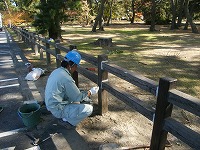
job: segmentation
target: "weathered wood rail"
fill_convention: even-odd
[[[167,138],[168,131],[194,149],[200,149],[200,134],[187,127],[181,123],[172,118],[171,116],[173,109],[173,105],[175,105],[200,117],[200,99],[198,99],[175,89],[176,79],[168,78],[160,78],[159,83],[145,77],[132,71],[127,70],[109,62],[108,61],[108,57],[105,55],[99,55],[98,58],[84,53],[80,52],[82,59],[98,68],[98,75],[80,66],[79,65],[77,74],[73,75],[74,78],[78,86],[78,74],[79,72],[81,74],[95,83],[100,87],[98,94],[98,100],[99,114],[102,114],[108,111],[107,92],[109,92],[120,100],[127,104],[134,109],[150,120],[152,120],[153,116],[155,115],[152,134],[151,141],[150,150],[160,150],[165,149],[165,145]],[[24,41],[28,45],[32,48],[36,55],[40,54],[40,58],[43,59],[44,55],[43,54],[45,51],[47,65],[51,65],[51,55],[55,56],[56,60],[57,67],[59,67],[63,57],[60,52],[67,52],[77,47],[72,45],[68,48],[65,47],[59,44],[59,41],[53,42],[48,41],[47,39],[23,29],[17,27],[13,27],[13,29],[18,36],[20,40]],[[110,73],[152,94],[156,97],[156,92],[158,92],[157,98],[156,109],[155,111],[151,109],[145,107],[143,100],[139,99],[132,95],[115,87],[115,85],[111,84],[108,79],[108,73]]]

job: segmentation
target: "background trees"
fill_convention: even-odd
[[[61,24],[63,20],[64,21],[66,16],[64,12],[65,6],[65,2],[62,1],[64,0],[58,0],[55,2],[54,0],[50,0],[46,1],[45,0],[41,0],[39,6],[38,4],[37,9],[41,10],[36,14],[33,24],[37,29],[38,32],[42,34],[48,33],[48,37],[50,38],[57,39],[61,39],[61,29],[60,22]]]
[[[73,23],[78,23],[82,25],[92,25],[92,31],[96,32],[97,26],[99,30],[104,30],[103,25],[109,25],[114,20],[120,20],[124,19],[128,21],[133,24],[139,21],[143,21],[145,23],[150,25],[150,31],[156,31],[156,24],[171,24],[170,29],[172,30],[180,28],[184,25],[184,29],[188,29],[189,24],[191,27],[193,33],[198,33],[198,29],[195,24],[194,20],[200,19],[200,0],[55,0],[0,0],[0,11],[3,15],[4,24],[8,24],[9,20],[13,24],[20,24],[24,23],[29,24],[33,23],[33,24],[37,29],[38,33],[46,34],[50,37],[56,39],[61,37],[61,24],[66,21],[70,21]]]

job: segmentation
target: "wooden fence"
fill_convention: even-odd
[[[78,67],[78,73],[74,74],[73,77],[78,85],[78,74],[79,72],[81,74],[95,83],[100,87],[98,94],[98,100],[99,114],[102,114],[108,111],[107,92],[113,95],[140,113],[147,118],[152,121],[154,115],[154,121],[152,134],[150,148],[152,150],[160,150],[165,149],[165,145],[167,138],[168,132],[172,134],[194,149],[200,149],[200,134],[177,121],[171,117],[174,104],[180,108],[192,113],[193,114],[200,117],[200,99],[198,99],[175,89],[175,84],[177,80],[170,78],[160,78],[159,83],[156,82],[141,75],[131,71],[122,68],[112,63],[108,62],[108,57],[105,55],[99,55],[98,58],[92,56],[81,52],[79,52],[85,61],[92,64],[98,68],[98,75],[80,66]],[[58,68],[63,57],[61,51],[67,52],[76,47],[72,45],[68,48],[64,47],[57,42],[51,42],[44,38],[34,33],[27,32],[26,30],[17,27],[13,27],[13,29],[20,39],[29,44],[35,52],[36,55],[40,53],[40,58],[43,59],[43,53],[46,52],[46,59],[47,65],[51,65],[51,55],[56,56],[56,62]],[[150,109],[146,108],[143,101],[128,93],[116,87],[113,84],[109,83],[108,77],[108,73],[110,73],[154,95],[156,95],[156,91],[158,88],[157,102],[155,111]]]

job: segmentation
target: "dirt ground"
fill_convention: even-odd
[[[119,148],[124,149],[128,149],[130,150],[134,148],[137,149],[147,149],[150,144],[151,137],[153,125],[152,121],[149,120],[143,116],[121,101],[110,94],[108,94],[108,102],[109,106],[108,107],[109,111],[101,116],[95,114],[97,106],[96,107],[97,101],[97,96],[92,96],[91,98],[94,104],[94,115],[91,116],[82,121],[76,128],[77,132],[82,136],[89,146],[90,150],[99,150],[100,146],[113,143],[117,144]],[[118,79],[114,76],[110,75],[112,82],[117,82],[123,88],[127,91],[134,92],[135,95],[146,101],[149,107],[155,107],[155,97],[150,94],[141,91],[135,87],[128,83]],[[200,122],[199,118],[197,118],[186,112],[177,108],[174,108],[173,116],[187,126],[199,132],[200,130],[198,126]],[[166,150],[190,150],[191,148],[178,139],[172,135],[168,133],[168,140],[171,145],[168,147],[166,147]],[[81,75],[79,75],[79,88],[87,90],[91,87],[96,85],[88,79]],[[45,76],[39,78],[36,82],[36,87],[45,87],[46,81],[50,72],[47,72]],[[147,148],[138,148],[143,146]],[[128,87],[128,89],[124,88]]]
[[[77,130],[84,138],[89,144],[90,150],[97,150],[100,145],[107,143],[115,143],[119,145],[119,147],[123,147],[125,149],[129,149],[138,147],[143,146],[149,146],[150,144],[151,136],[153,125],[152,121],[149,120],[113,96],[110,93],[108,97],[109,108],[108,112],[102,116],[97,115],[97,116],[90,117],[86,119],[78,126]],[[130,84],[120,80],[112,76],[112,80],[118,83],[122,88],[129,87],[124,91],[134,91],[134,95],[146,101],[150,106],[154,107],[155,103],[155,97],[149,94],[142,92],[136,88],[131,86]],[[187,150],[191,148],[175,137],[170,134],[168,136],[168,141],[173,145],[165,149],[174,150],[180,149],[181,150]],[[179,116],[179,120],[189,126],[191,126],[191,121],[188,117],[187,113],[181,110],[175,109],[173,117]],[[83,77],[80,77],[84,82],[80,84],[80,87],[90,87],[94,85],[92,84],[88,85],[89,81]],[[95,103],[97,97],[92,97]],[[144,149],[143,147],[139,149]]]
[[[147,147],[150,145],[151,135],[153,125],[152,121],[149,120],[110,94],[108,94],[109,111],[102,116],[98,115],[91,116],[80,123],[76,129],[78,132],[88,143],[91,150],[98,150],[100,145],[110,143],[115,143],[124,148],[125,149],[129,149],[138,147],[143,146]],[[144,100],[149,107],[155,108],[155,102],[156,98],[150,94],[141,91],[135,87],[125,81],[121,80],[110,74],[109,75],[109,81],[113,83],[124,90],[129,92]],[[172,116],[187,126],[191,128],[200,133],[199,122],[200,124],[200,118],[192,115],[189,113],[175,107]],[[167,150],[187,150],[191,149],[191,148],[178,139],[172,135],[168,133],[168,141],[172,144],[170,147],[166,147]],[[181,53],[185,59],[191,59],[195,56],[200,56],[199,54],[200,52],[199,47],[186,47],[193,51],[186,51],[186,50]],[[95,85],[95,84],[79,74],[79,87],[82,89],[89,90],[89,88]],[[152,50],[150,53],[160,55],[171,54],[175,54],[179,55],[177,50],[172,49],[168,52],[170,47],[162,53],[156,52],[159,50]],[[45,85],[47,77],[41,77],[38,83]],[[92,95],[92,100],[97,104],[97,97]],[[149,51],[148,54],[144,50],[144,55],[149,55]],[[46,74],[48,77],[49,72]],[[137,148],[140,149],[146,149],[144,148]],[[165,43],[159,43],[162,45]]]
[[[101,144],[110,143],[116,143],[122,147],[133,148],[140,147],[141,145],[148,146],[150,142],[153,123],[137,112],[110,94],[109,94],[108,98],[109,104],[109,111],[102,116],[96,116],[88,118],[79,125],[77,129],[78,131],[88,142],[91,149],[97,149]],[[152,45],[161,47],[161,49],[151,49],[151,51],[147,50],[143,50],[142,54],[144,57],[147,56],[155,57],[156,56],[178,56],[182,60],[195,64],[193,65],[199,67],[199,62],[200,52],[199,45],[188,45],[184,44],[181,46],[175,44],[169,45],[165,45],[165,43],[159,43],[155,42],[157,43],[152,43]],[[155,108],[155,97],[154,97],[147,93],[142,92],[135,87],[126,82],[115,77],[116,76],[109,75],[109,82],[115,83],[115,85],[121,88],[126,91],[128,91],[138,97],[142,99],[151,107]],[[199,122],[200,124],[200,118],[192,115],[189,113],[174,106],[174,108],[172,116],[190,128],[191,128],[200,133]],[[173,150],[187,150],[191,149],[191,148],[178,139],[172,135],[168,133],[168,141],[173,145],[170,147],[166,147],[166,149]],[[80,80],[80,87],[86,89],[94,84],[87,84],[91,82],[83,77]],[[192,33],[188,33],[188,40],[193,36],[199,36]],[[166,28],[161,28],[160,26],[160,30],[166,30]],[[96,100],[96,96],[92,99]],[[181,35],[182,33],[182,31],[179,31]],[[127,28],[131,26],[129,25]],[[165,34],[162,36],[166,36]],[[197,89],[200,87],[196,87]],[[171,65],[169,61],[170,66]]]

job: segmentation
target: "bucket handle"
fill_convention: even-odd
[[[30,115],[26,117],[22,117],[20,113],[18,112],[19,117],[21,118],[25,118],[26,119],[30,117],[33,113],[33,110]]]

